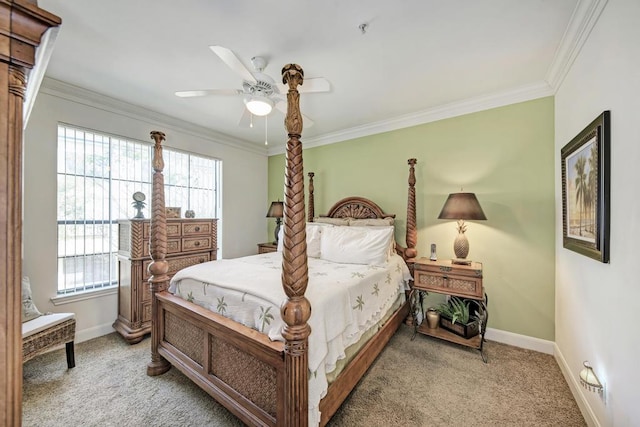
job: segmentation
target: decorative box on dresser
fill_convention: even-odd
[[[480,313],[480,334],[467,339],[439,327],[434,329],[427,327],[426,322],[415,324],[415,331],[462,345],[468,346],[480,350],[483,360],[488,361],[483,349],[484,335],[488,318],[487,305],[487,297],[483,285],[483,264],[478,262],[472,262],[468,265],[452,263],[451,259],[443,260],[431,260],[427,258],[420,258],[415,260],[414,267],[414,288],[418,293],[418,297],[421,303],[422,293],[432,292],[469,299],[477,301]]]
[[[118,295],[118,316],[113,326],[130,344],[139,343],[151,330],[151,295],[148,282],[149,276],[148,267],[151,262],[149,251],[150,219],[119,220],[119,239],[118,262],[119,266]],[[168,274],[171,278],[177,271],[192,265],[216,259],[217,249],[217,219],[197,218],[199,219],[167,219],[167,253],[166,258],[169,268]]]

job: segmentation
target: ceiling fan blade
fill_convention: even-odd
[[[178,91],[174,94],[179,97],[197,97],[215,95],[236,95],[243,94],[242,90],[232,89],[212,89],[208,90],[200,90],[182,91]]]
[[[304,79],[302,86],[298,86],[299,93],[327,92],[331,91],[331,86],[328,80],[319,76],[318,78],[312,78]],[[288,85],[278,83],[278,89],[281,94],[286,94],[288,91]]]
[[[300,86],[301,92],[328,92],[331,90],[331,86],[328,80],[319,76],[318,78],[314,78],[304,79],[302,86]]]
[[[238,123],[239,127],[251,127],[252,121],[252,114],[248,111],[247,107],[246,109],[245,107],[242,115]]]
[[[286,115],[287,111],[287,102],[283,100],[281,100],[276,103],[276,108]],[[313,120],[312,120],[307,116],[303,114],[302,113],[303,125],[304,127],[309,128],[314,124]]]
[[[238,74],[245,80],[255,84],[257,81],[252,74],[237,57],[232,51],[226,48],[221,46],[214,45],[209,47],[214,53],[219,56],[222,61],[230,68]]]

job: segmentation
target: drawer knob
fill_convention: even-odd
[[[442,276],[444,280],[448,280],[448,276],[446,275],[444,275]]]
[[[196,226],[195,229],[196,232],[199,232],[200,231],[200,227],[198,226]]]
[[[199,261],[199,263],[204,263],[205,261],[205,259],[204,258],[200,258]]]
[[[193,244],[197,247],[200,246],[200,241],[197,241]]]

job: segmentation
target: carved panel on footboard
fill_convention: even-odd
[[[223,341],[212,336],[210,343],[210,372],[225,383],[255,404],[260,408],[275,418],[277,414],[277,396],[276,369],[254,357]]]
[[[276,348],[272,345],[265,346],[249,340],[248,336],[259,333],[236,323],[240,330],[228,330],[227,325],[233,322],[176,297],[162,295],[160,307],[162,328],[159,351],[172,365],[180,370],[241,419],[248,425],[278,425],[277,420],[283,416],[283,378],[284,362],[281,345]],[[211,316],[222,322],[217,324],[211,323]],[[182,311],[188,306],[197,313]],[[180,307],[174,306],[172,302],[177,302]]]

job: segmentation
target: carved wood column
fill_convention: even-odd
[[[150,256],[152,260],[148,268],[150,273],[149,284],[151,290],[152,306],[151,351],[151,361],[147,366],[147,375],[152,376],[159,375],[169,370],[171,365],[157,353],[160,340],[161,322],[160,315],[157,305],[157,293],[166,290],[169,284],[168,265],[166,260],[167,246],[166,215],[164,192],[164,178],[162,172],[164,168],[161,143],[165,138],[165,134],[154,130],[150,134],[155,143],[154,148],[153,166],[154,172],[153,177],[151,217],[150,224]]]
[[[307,222],[314,222],[315,213],[314,192],[314,185],[313,181],[314,177],[314,172],[308,172],[309,180],[309,187],[308,191],[309,195],[308,202],[309,206],[308,207],[308,211]]]
[[[306,245],[306,226],[304,204],[304,183],[301,134],[303,125],[299,105],[299,93],[296,86],[303,84],[303,69],[295,64],[288,64],[282,69],[283,83],[289,86],[287,97],[288,106],[285,124],[289,138],[287,142],[286,155],[283,246],[282,277],[283,287],[287,297],[281,308],[281,315],[286,324],[282,334],[285,340],[285,380],[284,419],[282,425],[288,427],[308,425],[308,339],[311,329],[307,322],[311,313],[310,303],[304,296],[308,282],[307,250]]]
[[[415,175],[415,165],[418,159],[412,158],[407,160],[410,168],[409,174],[408,185],[407,219],[406,236],[406,246],[407,244],[406,255],[407,258],[415,258],[417,255],[417,251],[416,247],[417,243],[417,231],[416,210],[415,187],[416,180]]]
[[[35,52],[46,29],[60,24],[60,18],[37,7],[36,3],[23,0],[0,0],[0,305],[0,400],[0,426],[21,426],[22,382],[21,287],[22,265],[22,173],[23,105],[26,87],[26,72],[34,66]]]

